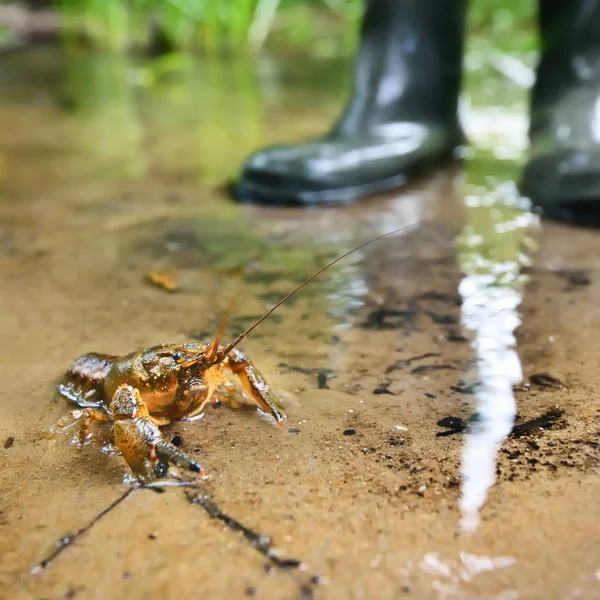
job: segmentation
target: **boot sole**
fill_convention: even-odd
[[[459,145],[443,152],[435,158],[421,163],[394,176],[374,182],[353,186],[332,189],[314,190],[297,190],[293,192],[288,192],[269,187],[257,185],[244,180],[233,182],[230,186],[230,195],[241,203],[270,205],[271,206],[316,206],[320,205],[335,206],[342,206],[350,204],[367,197],[397,190],[402,188],[431,169],[438,168],[452,162],[462,162],[462,157],[460,151],[463,145]]]
[[[584,176],[574,177],[572,181],[564,181],[558,188],[554,188],[551,196],[544,192],[541,188],[526,177],[519,186],[520,193],[531,200],[533,206],[541,211],[542,216],[551,220],[581,226],[596,227],[600,226],[600,172],[588,174]]]

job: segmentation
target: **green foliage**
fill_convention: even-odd
[[[198,49],[248,51],[261,46],[273,35],[282,41],[307,48],[320,37],[337,36],[346,41],[348,49],[355,39],[345,33],[349,30],[353,32],[362,10],[362,0],[56,0],[62,14],[66,40],[73,41],[76,32],[82,32],[97,47],[113,50],[124,50],[133,47],[147,47],[152,41],[152,35],[158,31],[173,48],[179,50]]]
[[[353,52],[363,7],[363,0],[56,0],[62,14],[66,40],[72,42],[80,31],[95,47],[112,50],[147,49],[160,33],[160,39],[174,50],[223,50],[246,53],[267,44],[319,55],[347,55]],[[478,38],[506,50],[529,51],[535,49],[535,17],[537,4],[535,0],[471,0],[469,8],[469,31]]]
[[[535,50],[537,42],[535,34],[538,0],[471,0],[469,10],[470,31],[473,37],[480,39],[485,39],[488,43],[507,51],[517,50],[521,52],[529,52]]]

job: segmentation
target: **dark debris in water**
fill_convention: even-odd
[[[464,335],[456,328],[452,328],[447,331],[446,338],[447,341],[453,343],[463,343],[468,342],[468,338]]]
[[[537,417],[520,423],[514,424],[509,437],[516,438],[524,437],[531,434],[538,433],[543,430],[552,428],[564,415],[564,411],[558,408],[554,408]],[[446,431],[437,432],[435,437],[443,437],[466,432],[472,424],[481,418],[476,412],[467,420],[460,417],[452,416],[444,417],[437,422],[437,426],[446,428]]]
[[[406,328],[413,323],[417,315],[417,310],[401,309],[396,309],[378,308],[369,312],[361,327],[365,329],[377,329],[381,330],[400,329]]]
[[[15,439],[13,436],[8,436],[4,442],[4,448],[7,449],[12,447],[14,443]]]
[[[292,365],[285,362],[281,362],[277,365],[281,368],[284,368],[289,370],[298,372],[302,373],[306,375],[317,375],[324,374],[327,378],[333,375],[333,370],[326,368],[314,368],[304,367],[296,365]]]
[[[449,416],[441,419],[437,422],[438,426],[456,430],[463,431],[467,426],[467,422],[463,419],[459,417]]]
[[[420,361],[428,358],[432,358],[442,356],[438,353],[429,352],[417,355],[404,359],[399,360],[394,363],[386,368],[385,373],[388,374],[395,370],[398,370],[406,366],[410,366],[414,362]]]
[[[405,359],[404,363],[408,366],[412,363],[418,361],[428,358],[439,357],[441,353],[432,352],[429,352],[411,357],[407,359]]]
[[[572,289],[576,287],[583,287],[591,284],[591,279],[587,271],[579,269],[561,269],[557,270],[536,268],[537,267],[523,267],[523,273],[534,275],[550,275],[556,277],[565,281],[569,284],[566,290]]]
[[[572,270],[567,269],[563,270],[557,271],[555,273],[557,277],[565,280],[570,286],[577,287],[586,286],[591,284],[591,280],[589,276],[585,271],[579,270]]]
[[[405,440],[403,437],[397,436],[390,436],[387,440],[386,442],[388,446],[395,447],[401,446],[405,444]]]
[[[459,307],[462,303],[460,296],[436,291],[427,291],[403,300],[401,306],[378,306],[369,311],[366,318],[360,325],[363,329],[380,330],[400,330],[411,331],[415,330],[418,318],[424,316],[429,318],[436,324],[446,327],[453,327],[446,334],[448,340],[455,342],[467,340],[455,329],[459,322],[458,315],[448,312],[448,307]]]
[[[458,319],[455,315],[451,314],[441,314],[435,313],[431,311],[426,311],[426,314],[431,318],[434,323],[442,325],[458,325]]]
[[[410,374],[416,374],[427,373],[432,371],[441,370],[453,370],[456,368],[449,364],[445,363],[443,364],[421,365],[411,369]]]
[[[529,391],[534,387],[545,389],[563,389],[567,387],[560,379],[547,373],[537,373],[532,375],[525,381],[513,387],[515,392],[525,392]]]
[[[516,438],[525,436],[530,434],[537,433],[541,430],[552,428],[564,415],[564,410],[557,408],[553,408],[540,416],[516,425],[512,428],[511,436]]]
[[[478,416],[475,412],[468,421],[460,417],[450,416],[441,419],[437,422],[437,426],[446,428],[446,431],[437,432],[435,437],[444,437],[465,432],[471,423],[478,420]]]
[[[542,388],[559,389],[565,388],[564,383],[559,379],[547,373],[538,373],[530,376],[529,381],[531,385],[535,385]]]
[[[547,373],[538,373],[530,376],[527,381],[514,387],[515,392],[521,392],[530,390],[532,386],[547,389],[562,389],[566,387],[564,383],[558,378]],[[454,385],[450,386],[451,390],[458,393],[468,395],[473,395],[477,388],[479,382],[467,383],[461,380]]]
[[[395,395],[394,393],[389,390],[389,385],[390,386],[392,382],[383,382],[377,386],[373,391],[372,393],[375,395]]]
[[[468,384],[462,380],[451,386],[450,387],[451,390],[461,394],[469,395],[473,395],[475,393],[476,383]]]
[[[329,389],[328,382],[328,375],[325,371],[321,371],[317,373],[317,383],[318,389]]]

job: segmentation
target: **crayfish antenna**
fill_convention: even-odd
[[[341,255],[314,273],[280,300],[243,332],[236,337],[233,342],[226,346],[224,350],[220,352],[213,347],[213,359],[212,364],[216,364],[220,362],[240,343],[246,338],[248,334],[252,331],[285,302],[299,291],[311,281],[337,263],[348,256],[364,247],[389,236],[406,230],[420,224],[424,221],[422,219],[407,226],[388,232],[357,246]]]

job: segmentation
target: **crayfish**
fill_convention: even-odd
[[[163,440],[160,428],[172,421],[198,417],[210,402],[238,403],[239,398],[232,397],[232,383],[227,380],[227,372],[237,376],[250,399],[280,426],[287,418],[278,399],[262,375],[245,354],[236,347],[247,335],[290,297],[324,271],[350,254],[369,244],[407,228],[402,228],[379,236],[343,254],[312,275],[284,297],[227,346],[220,345],[228,311],[222,320],[215,340],[211,343],[162,344],[121,356],[92,353],[85,354],[74,361],[57,387],[58,393],[79,408],[59,420],[53,431],[63,430],[73,425],[78,425],[76,441],[83,445],[89,437],[89,429],[94,420],[111,424],[114,445],[124,458],[134,475],[145,484],[165,476],[170,464],[204,475],[203,467],[193,458],[176,446]]]

